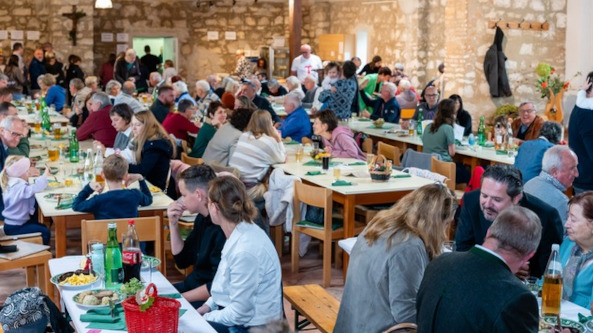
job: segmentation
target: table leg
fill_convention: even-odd
[[[37,268],[39,266],[29,266],[27,267],[26,268],[26,285],[27,287],[31,287],[38,286],[36,283],[36,271],[38,271]]]
[[[343,219],[344,227],[344,238],[349,238],[354,236],[355,216],[355,196],[351,195],[346,195],[344,202],[344,221]],[[343,251],[343,270],[344,280],[345,282],[348,265],[349,256],[346,251]]]
[[[60,258],[66,255],[67,243],[66,245],[67,239],[66,235],[67,229],[66,220],[64,216],[57,216],[53,218],[55,235],[55,257]]]
[[[37,271],[37,285],[47,296],[48,294],[47,283],[49,280],[49,278],[47,274],[47,266],[49,266],[45,263],[41,264],[36,267]]]

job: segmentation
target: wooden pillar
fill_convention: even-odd
[[[301,37],[302,25],[302,0],[289,0],[289,48],[290,56],[289,73],[292,63],[293,59],[300,54]]]

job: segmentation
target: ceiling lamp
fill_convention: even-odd
[[[112,1],[110,0],[96,0],[95,3],[95,8],[100,9],[108,9],[112,8]]]

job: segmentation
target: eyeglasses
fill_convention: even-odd
[[[519,110],[519,114],[524,114],[531,113],[535,111],[534,109],[525,109],[523,110]]]
[[[11,131],[5,128],[3,129],[6,131],[12,136],[16,138],[23,138],[24,136],[23,134],[16,132]]]
[[[427,94],[424,96],[429,97],[436,97],[439,95],[437,94]]]

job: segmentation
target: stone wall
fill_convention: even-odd
[[[93,52],[93,6],[90,0],[57,0],[45,1],[23,0],[13,0],[9,1],[0,1],[0,30],[25,30],[24,42],[26,58],[30,59],[35,48],[46,42],[51,42],[57,55],[62,61],[67,63],[67,59],[70,54],[76,54],[83,58],[83,71],[90,75],[93,71],[92,64],[94,59]],[[77,38],[77,46],[73,46],[68,34],[72,27],[72,21],[62,16],[62,14],[72,12],[72,5],[78,5],[77,10],[86,13],[86,17],[79,19]],[[0,41],[0,47],[5,55],[11,55],[11,40]],[[26,40],[26,30],[41,31],[40,40]]]
[[[191,83],[212,73],[228,73],[234,70],[236,62],[234,53],[237,49],[258,50],[262,47],[271,45],[273,37],[278,36],[286,37],[288,44],[288,8],[286,4],[273,2],[258,3],[238,1],[234,7],[229,1],[221,2],[216,0],[214,6],[203,5],[197,9],[195,1],[173,1],[119,0],[113,2],[114,9],[96,10],[94,20],[94,50],[96,55],[95,66],[97,70],[106,59],[108,54],[115,51],[117,43],[102,43],[100,37],[102,32],[127,33],[132,37],[165,36],[173,36],[178,38],[179,62],[176,66],[181,74]],[[207,31],[219,31],[219,39],[215,41],[208,41]],[[224,31],[236,31],[237,40],[225,40]]]

